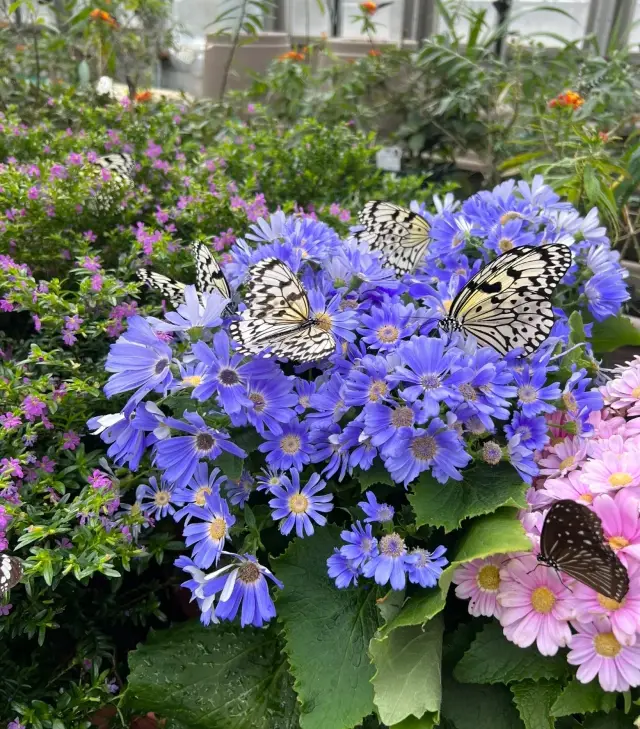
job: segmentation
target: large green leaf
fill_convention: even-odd
[[[568,671],[565,657],[562,653],[552,657],[542,656],[534,646],[523,649],[506,639],[499,624],[491,621],[478,634],[468,650],[454,670],[454,676],[459,682],[485,684],[502,683],[506,684],[530,679],[534,680],[564,677]]]
[[[514,701],[526,729],[555,729],[555,720],[550,715],[550,708],[562,689],[561,685],[555,681],[540,681],[528,680],[511,685],[511,690],[514,697]]]
[[[206,629],[196,620],[167,630],[152,632],[146,642],[129,655],[130,675],[125,697],[129,706],[141,712],[151,711],[191,729],[294,729],[298,726],[296,698],[291,686],[285,658],[275,629],[259,630],[251,628],[240,629],[230,624],[218,625]]]
[[[610,352],[622,346],[640,346],[640,330],[636,328],[630,319],[621,314],[614,317],[610,317],[602,322],[595,322],[593,326],[591,342],[595,353],[601,353]]]
[[[419,719],[412,716],[395,725],[391,726],[390,729],[434,729],[437,723],[438,719],[436,714],[427,714]]]
[[[531,545],[517,516],[517,510],[504,507],[493,514],[472,520],[461,539],[454,561],[442,574],[437,587],[418,597],[411,597],[396,616],[382,628],[381,632],[384,637],[399,627],[424,624],[441,611],[444,607],[455,568],[463,563],[497,554],[531,550]]]
[[[419,626],[406,627],[393,631],[387,639],[371,641],[370,652],[377,671],[372,681],[374,688],[374,701],[381,721],[388,725],[397,724],[412,715],[417,719],[429,712],[437,715],[440,709],[441,697],[441,669],[443,622],[442,618],[438,617],[429,622],[424,630]]]
[[[585,721],[583,725],[583,729],[634,729],[633,718],[621,711],[617,711],[613,713],[603,714],[596,714],[586,717]]]
[[[447,532],[458,528],[464,519],[490,513],[502,506],[512,506],[523,508],[527,505],[524,496],[527,486],[509,464],[504,463],[493,467],[486,464],[480,464],[465,472],[463,481],[459,482],[450,481],[442,485],[428,473],[423,474],[413,486],[413,493],[409,494],[408,499],[416,515],[416,522],[418,526],[426,524],[444,528]]]
[[[284,582],[284,588],[277,597],[278,615],[284,625],[286,650],[295,680],[295,688],[302,705],[300,723],[302,729],[343,729],[352,727],[373,711],[373,687],[370,682],[374,672],[367,655],[369,643],[377,628],[376,590],[349,589],[338,590],[327,575],[326,560],[340,543],[338,527],[327,527],[317,531],[313,537],[295,540],[283,555],[274,561],[276,575]]]
[[[442,712],[445,718],[452,722],[456,729],[523,729],[523,725],[513,704],[509,690],[505,686],[471,685],[460,684],[450,678],[445,678],[443,682],[443,697]]]
[[[582,683],[574,678],[565,688],[551,707],[551,714],[556,717],[569,716],[573,714],[584,714],[602,711],[607,712],[613,710],[616,705],[616,694],[603,691],[596,680],[586,684]]]

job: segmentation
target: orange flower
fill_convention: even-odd
[[[560,94],[555,98],[548,102],[548,108],[563,107],[570,107],[573,109],[577,109],[584,104],[584,99],[576,92],[569,90]]]
[[[368,51],[368,55],[372,57],[377,57],[381,56],[381,51],[377,49],[373,48]]]
[[[110,14],[105,11],[95,8],[97,9],[92,10],[89,17],[94,20],[99,20],[103,22],[112,27],[117,28],[118,24],[116,20]]]
[[[599,132],[599,136],[600,140],[604,143],[607,143],[609,140],[609,136],[608,132],[601,131]]]
[[[377,10],[377,3],[370,0],[360,3],[360,7],[363,12],[369,15],[374,15]]]
[[[305,56],[304,54],[294,50],[292,50],[282,54],[278,57],[278,60],[283,61],[287,60],[298,61],[305,61]]]
[[[146,102],[151,100],[152,96],[151,92],[150,90],[147,90],[136,93],[135,100],[137,102]]]
[[[16,52],[24,52],[26,49],[26,45],[21,44],[17,44],[15,48]]]

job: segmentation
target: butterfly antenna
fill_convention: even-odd
[[[553,361],[557,359],[565,356],[571,352],[586,345],[586,342],[581,342],[574,345],[568,349],[558,354],[551,357],[549,361]]]
[[[560,570],[556,569],[555,571],[560,581],[563,586],[564,587],[572,593],[573,593],[573,591],[569,585],[565,584],[563,580],[562,579]]]

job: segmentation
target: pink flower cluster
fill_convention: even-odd
[[[521,514],[521,521],[533,545],[533,553],[498,555],[461,565],[454,575],[457,596],[468,600],[471,615],[494,617],[500,621],[506,638],[522,648],[535,644],[542,655],[555,655],[561,647],[569,647],[567,662],[577,667],[577,679],[586,684],[597,677],[605,691],[624,691],[640,685],[640,356],[615,372],[615,377],[600,389],[606,407],[600,412],[592,412],[589,422],[593,430],[580,436],[570,435],[563,429],[564,413],[553,413],[548,418],[550,441],[536,457],[542,475],[528,492],[529,509]],[[629,571],[630,587],[624,599],[618,602],[599,594],[594,590],[536,561],[541,530],[548,507],[559,499],[571,499],[586,505],[600,517],[606,541]]]

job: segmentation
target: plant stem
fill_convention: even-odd
[[[240,17],[233,38],[229,55],[225,65],[221,90],[220,95],[220,101],[224,101],[224,97],[227,87],[229,75],[233,61],[239,42],[241,32],[247,10],[248,0],[243,0],[242,4]]]
[[[38,41],[38,29],[34,27],[34,51],[36,67],[36,95],[38,102],[40,97],[40,59]]]

